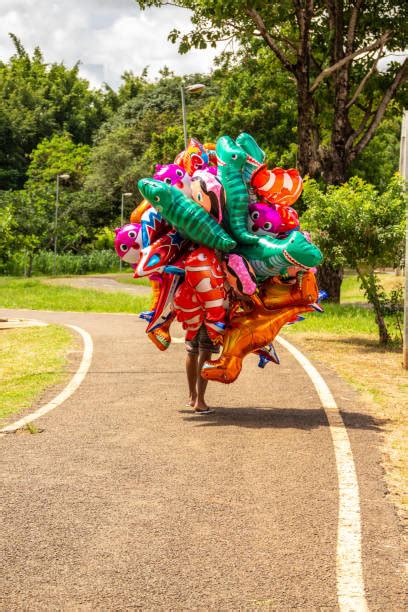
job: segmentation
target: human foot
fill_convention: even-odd
[[[195,413],[200,414],[209,414],[214,412],[214,410],[207,405],[204,401],[198,401],[193,405]]]

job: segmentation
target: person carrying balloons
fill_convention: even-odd
[[[214,411],[206,403],[205,396],[208,380],[230,385],[240,375],[246,355],[256,355],[259,359],[258,367],[264,368],[267,363],[280,363],[272,342],[282,327],[302,320],[304,312],[322,312],[315,275],[317,266],[322,262],[322,254],[306,231],[302,231],[297,213],[292,207],[301,194],[303,181],[296,169],[268,168],[265,162],[265,154],[250,134],[242,133],[235,140],[227,135],[221,136],[215,145],[204,145],[191,138],[186,150],[177,155],[174,163],[156,166],[154,177],[140,179],[138,186],[144,200],[132,214],[131,223],[116,229],[115,247],[117,254],[132,267],[136,278],[146,276],[151,280],[153,299],[150,310],[139,315],[148,322],[145,333],[159,350],[166,351],[171,343],[170,328],[174,320],[179,321],[185,331],[186,371],[189,396],[188,404],[196,414],[208,414]],[[212,360],[222,347],[221,355]]]

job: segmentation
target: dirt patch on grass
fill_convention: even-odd
[[[408,396],[408,372],[402,368],[402,353],[398,351],[383,350],[375,339],[367,335],[356,335],[345,337],[334,334],[323,334],[315,335],[300,333],[291,335],[294,340],[308,355],[332,368],[341,376],[359,390],[363,401],[373,417],[383,421],[384,436],[383,461],[390,493],[406,526],[408,526],[408,418],[407,414]]]
[[[150,286],[146,286],[141,284],[134,283],[136,282],[123,284],[122,280],[118,281],[116,278],[108,276],[73,276],[71,277],[62,277],[39,279],[44,283],[49,285],[66,286],[83,289],[89,289],[111,293],[116,293],[118,292],[127,293],[131,295],[150,295],[151,291]],[[132,276],[128,277],[132,281]]]

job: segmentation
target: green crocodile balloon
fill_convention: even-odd
[[[247,189],[250,203],[258,202],[259,198],[255,192],[250,183],[251,178],[255,170],[256,170],[264,163],[266,156],[264,152],[259,146],[255,140],[250,134],[243,132],[237,137],[236,142],[245,152],[247,157],[242,170],[243,179]]]
[[[274,239],[267,237],[260,238],[256,246],[240,246],[235,250],[240,254],[247,258],[253,268],[258,279],[263,280],[274,275],[284,275],[289,267],[296,266],[306,270],[319,265],[323,259],[322,252],[299,231],[294,231],[285,239]]]
[[[247,155],[251,157],[259,164],[263,164],[265,160],[266,156],[265,152],[261,149],[253,137],[247,133],[243,132],[239,134],[235,142],[244,150]]]
[[[258,243],[258,237],[248,231],[247,224],[249,197],[247,189],[243,179],[242,170],[247,158],[245,151],[239,146],[228,136],[222,136],[217,140],[216,147],[216,151],[220,178],[226,193],[226,211],[227,213],[225,223],[227,229],[237,241],[243,244],[253,245]]]
[[[236,247],[236,243],[208,213],[199,205],[184,195],[180,190],[161,181],[146,178],[139,180],[138,186],[141,193],[163,217],[185,237],[193,241],[212,248],[227,252]]]

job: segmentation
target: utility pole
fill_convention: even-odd
[[[132,196],[132,192],[125,192],[121,194],[121,227],[123,227],[124,223],[124,201],[125,197],[130,197]],[[122,258],[120,258],[120,271],[122,271]]]
[[[405,265],[404,269],[405,273],[404,313],[403,346],[403,367],[408,370],[408,197],[406,197],[406,235],[405,258]],[[401,129],[400,152],[400,160],[399,171],[405,182],[404,189],[406,196],[408,196],[407,186],[408,182],[408,111],[404,109]]]
[[[187,149],[188,141],[187,120],[186,105],[185,94],[186,92],[191,93],[200,93],[204,88],[205,90],[206,85],[199,83],[195,83],[195,84],[184,86],[183,83],[180,87],[181,98],[182,110],[182,119],[183,127],[184,143],[185,149]]]
[[[63,174],[57,175],[56,180],[56,188],[55,209],[54,232],[54,255],[53,270],[53,274],[55,277],[57,266],[57,255],[58,219],[59,201],[60,183],[60,179],[65,181],[70,179],[70,175],[66,173]]]

